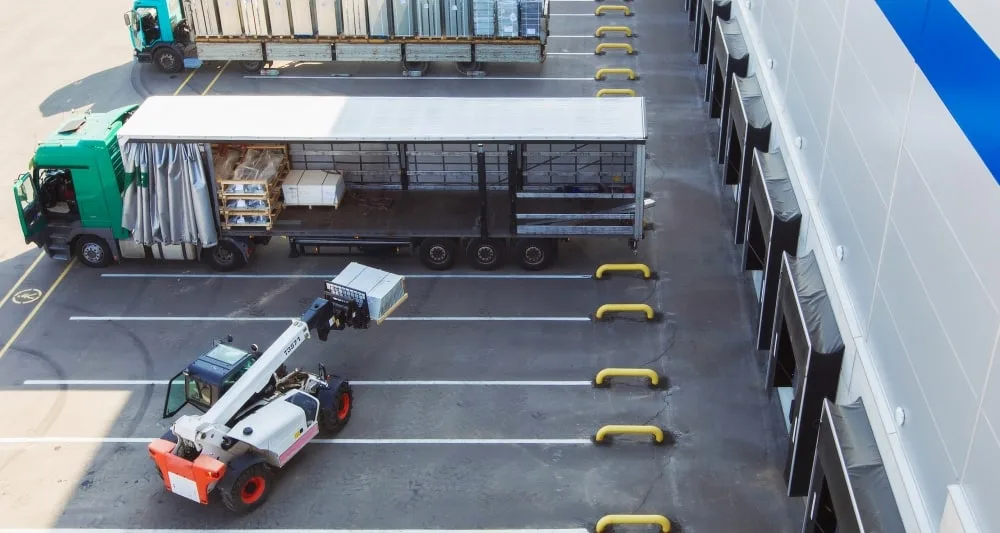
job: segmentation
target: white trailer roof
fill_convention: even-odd
[[[563,98],[365,97],[324,96],[211,96],[152,96],[145,101],[119,131],[119,141],[123,146],[130,141],[221,142],[481,142],[546,142],[550,141],[643,142],[646,138],[644,101],[642,97],[608,98],[586,97]]]

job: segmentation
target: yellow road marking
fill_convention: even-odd
[[[191,71],[191,72],[183,81],[173,94],[173,96],[177,96],[180,92],[187,84],[199,69],[197,68]]]
[[[37,257],[10,289],[0,301],[0,309],[9,300],[14,292],[18,289],[20,285],[30,274],[45,255],[44,249],[38,253]]]
[[[230,63],[228,60],[219,71],[201,95],[207,95],[208,93],[213,87],[222,74],[226,69]]]
[[[73,257],[66,267],[37,304],[34,307],[26,318],[17,329],[0,350],[0,358],[2,358],[42,307],[49,297],[61,283],[76,262],[76,257]]]

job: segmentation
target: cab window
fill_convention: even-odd
[[[247,372],[254,362],[250,357],[246,361],[224,378],[221,388],[220,395],[224,394]]]

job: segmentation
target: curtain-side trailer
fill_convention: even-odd
[[[204,61],[233,61],[246,72],[256,72],[275,62],[401,62],[407,75],[422,75],[430,62],[452,62],[466,75],[481,75],[486,63],[540,63],[544,61],[549,19],[548,0],[250,0],[135,0],[125,17],[137,61],[154,63],[161,72],[175,73]]]
[[[14,184],[25,237],[62,260],[75,254],[86,266],[103,267],[123,258],[202,259],[217,270],[235,270],[248,263],[256,247],[277,237],[286,239],[292,256],[326,251],[415,252],[427,268],[444,271],[463,259],[476,269],[493,270],[510,260],[529,270],[547,269],[556,259],[559,242],[571,238],[620,238],[635,251],[646,230],[643,213],[655,203],[644,194],[646,129],[644,99],[550,98],[462,98],[287,96],[153,96],[140,105],[74,119],[37,147],[31,170]]]

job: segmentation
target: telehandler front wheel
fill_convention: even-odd
[[[236,481],[229,490],[221,492],[224,505],[231,511],[240,514],[249,512],[263,504],[271,492],[273,481],[273,474],[269,466],[265,463],[260,462],[251,465],[238,476]]]
[[[321,431],[329,435],[333,435],[340,432],[347,424],[351,416],[353,408],[353,392],[349,384],[345,382],[341,382],[334,390],[332,396],[332,401],[327,401],[321,408],[319,414],[319,423]]]

